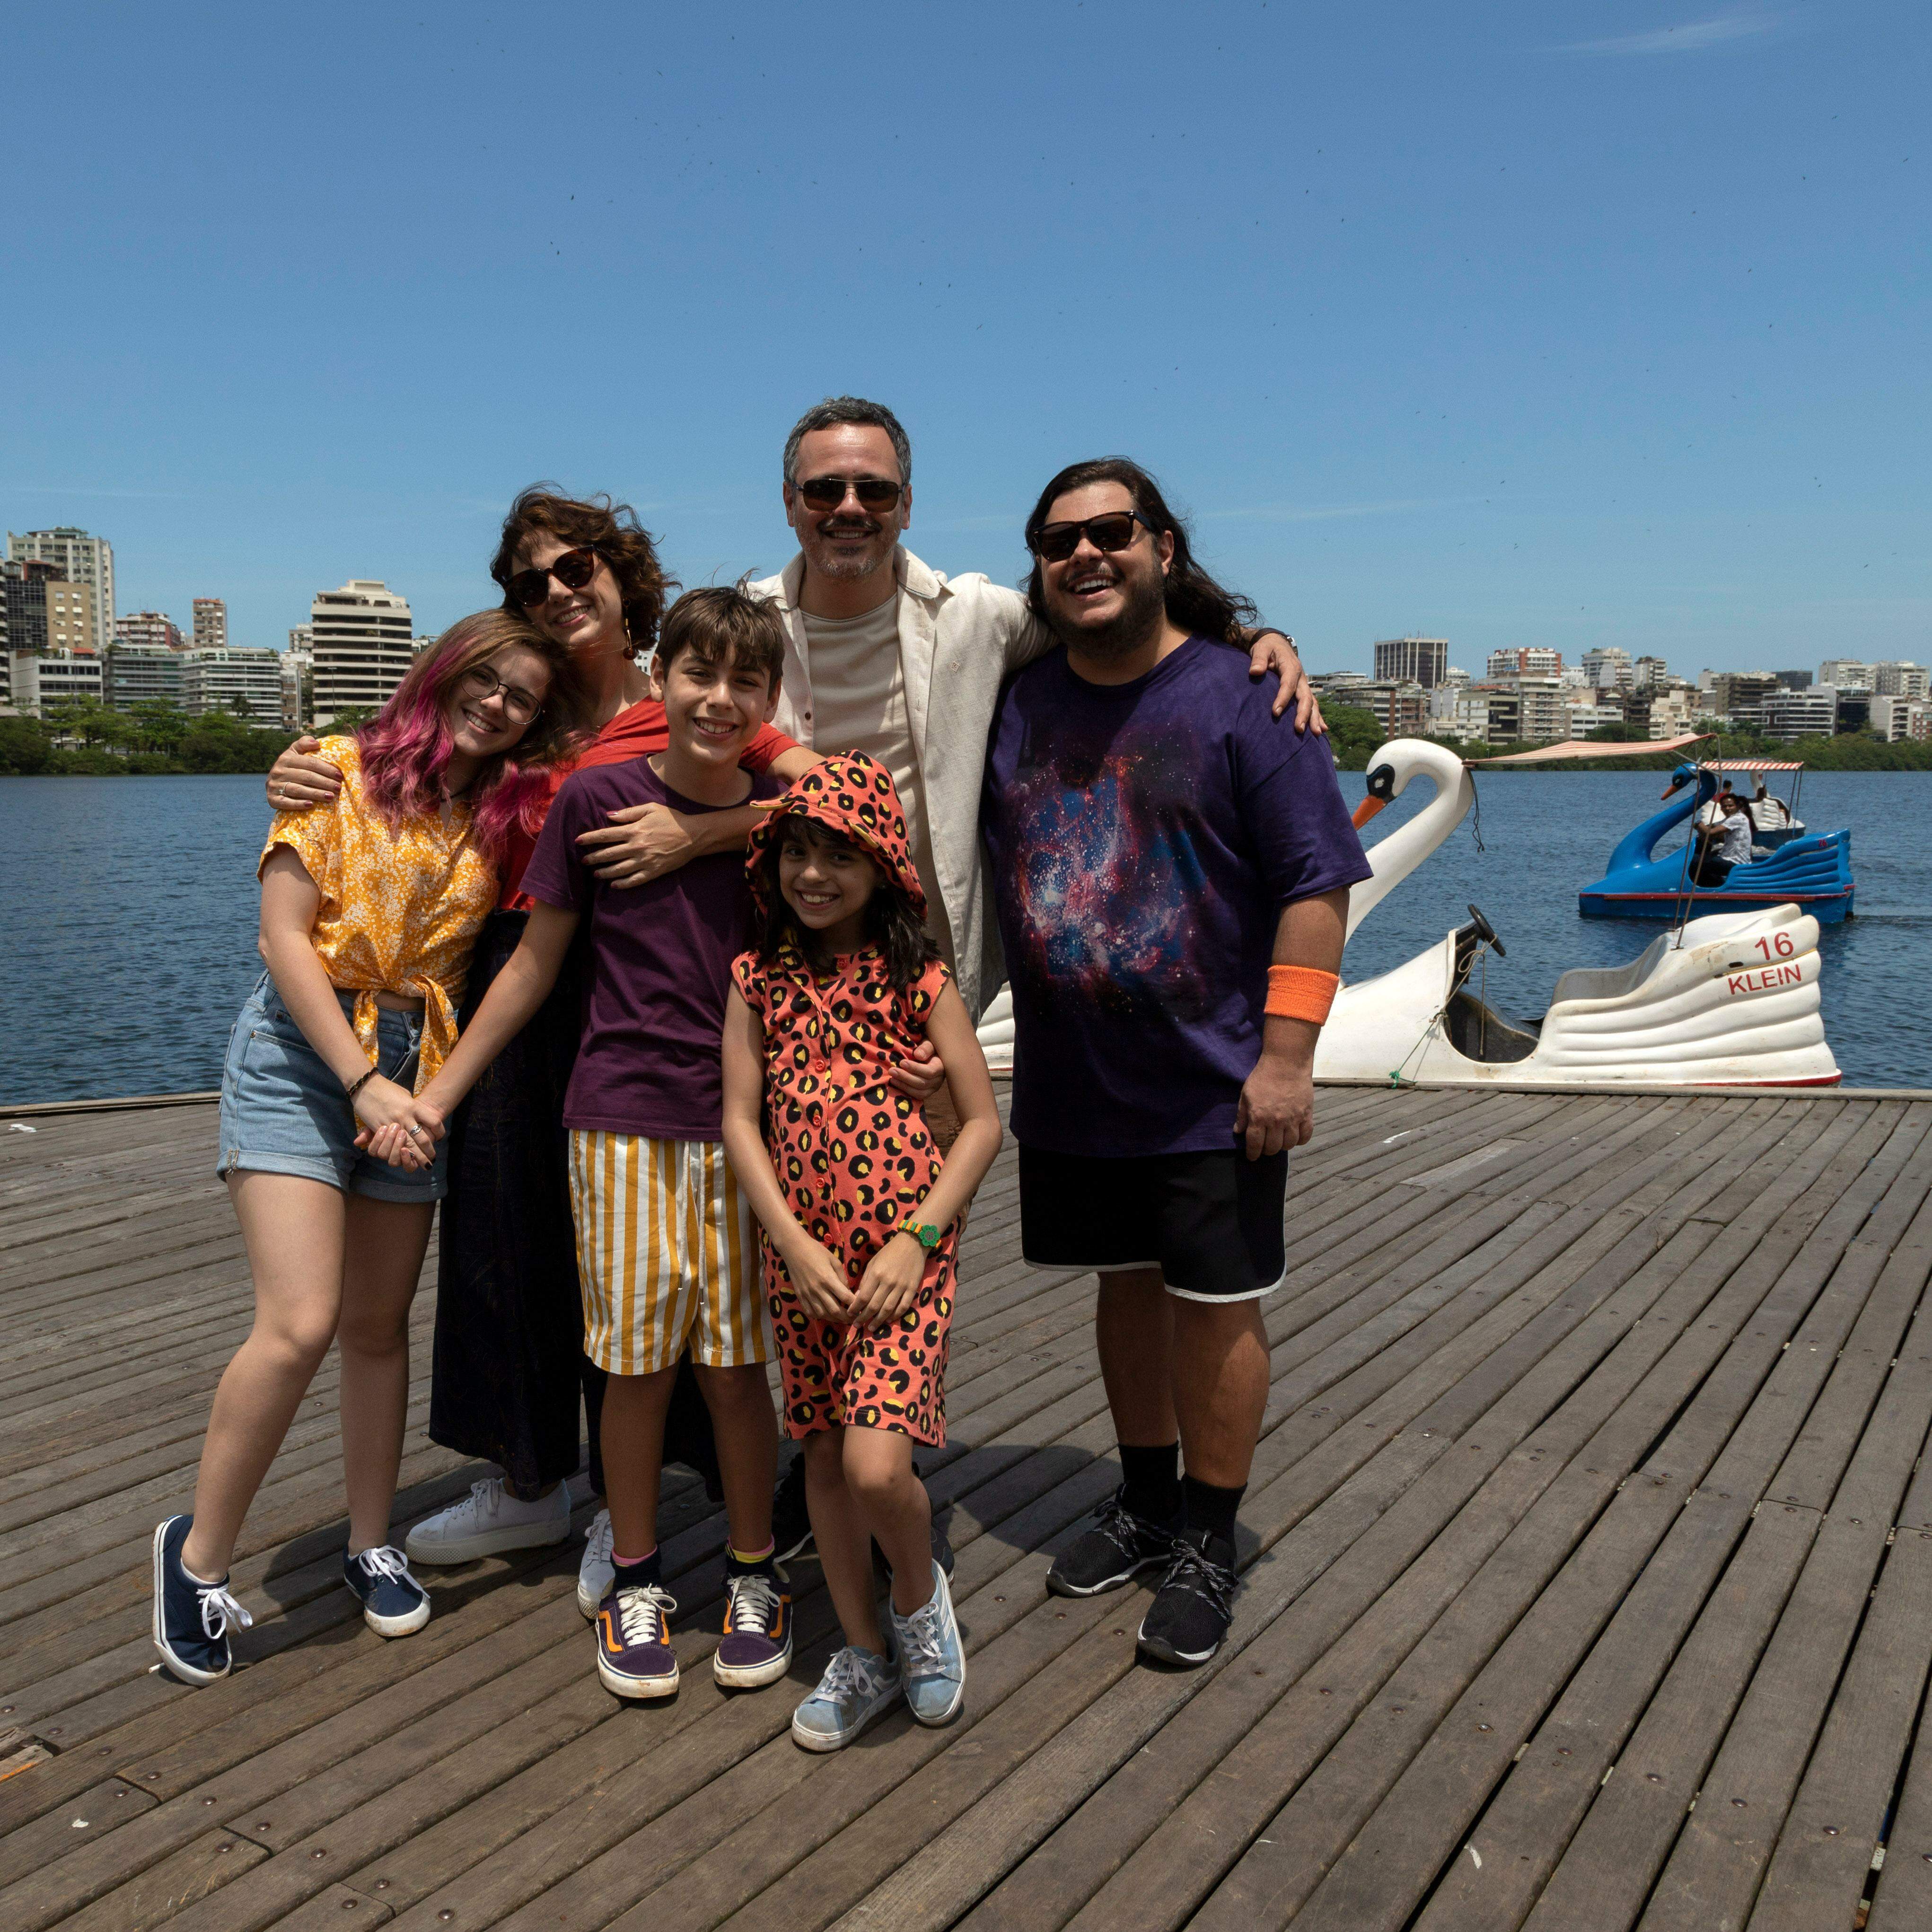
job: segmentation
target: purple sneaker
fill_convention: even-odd
[[[661,1583],[626,1586],[614,1583],[599,1605],[595,1624],[598,1642],[598,1669],[601,1681],[615,1696],[632,1700],[650,1700],[674,1695],[679,1686],[679,1664],[669,1641],[668,1617],[676,1608],[676,1600]]]
[[[748,1690],[768,1685],[786,1675],[793,1652],[793,1636],[789,1589],[774,1570],[758,1570],[727,1574],[724,1633],[714,1656],[714,1676],[720,1685]]]

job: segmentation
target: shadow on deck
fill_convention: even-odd
[[[212,1166],[212,1108],[40,1117],[0,1151],[0,1925],[237,1932],[262,1927],[542,1928],[1258,1928],[1348,1932],[1853,1928],[1898,1932],[1932,1924],[1932,1727],[1920,1721],[1932,1636],[1932,1324],[1918,1318],[1932,1264],[1932,1102],[1850,1096],[1719,1099],[1329,1090],[1292,1184],[1288,1284],[1268,1306],[1274,1393],[1243,1515],[1249,1564],[1232,1642],[1210,1669],[1184,1675],[1136,1664],[1140,1590],[1081,1603],[1044,1594],[1050,1556],[1116,1478],[1090,1338],[1091,1278],[1038,1274],[1020,1263],[1010,1149],[982,1192],[969,1237],[949,1390],[951,1444],[926,1464],[959,1557],[954,1588],[971,1652],[966,1712],[950,1730],[920,1731],[901,1712],[836,1757],[799,1752],[787,1726],[832,1641],[815,1566],[795,1568],[800,1654],[789,1684],[736,1696],[713,1684],[722,1522],[688,1478],[668,1480],[664,1538],[686,1679],[674,1701],[626,1708],[602,1692],[573,1595],[577,1546],[433,1574],[436,1617],[418,1637],[385,1644],[341,1588],[333,1361],[309,1396],[244,1532],[236,1587],[257,1617],[229,1681],[194,1692],[150,1669],[148,1540],[154,1521],[187,1504],[209,1394],[249,1312],[240,1241]],[[400,1520],[440,1507],[478,1472],[424,1438],[431,1290],[424,1290]]]

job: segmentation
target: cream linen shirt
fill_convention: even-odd
[[[885,766],[892,777],[904,813],[912,856],[927,901],[928,926],[946,957],[950,960],[950,925],[938,880],[924,801],[922,776],[908,715],[902,664],[898,645],[898,592],[883,604],[854,619],[832,620],[805,614],[804,622],[813,690],[814,745],[831,753],[862,752]]]
[[[978,828],[985,756],[999,691],[1005,677],[1052,648],[1052,634],[1034,618],[1022,596],[976,572],[948,579],[900,546],[895,555],[898,595],[890,604],[897,638],[898,677],[910,747],[873,752],[897,777],[903,765],[916,770],[938,904],[932,927],[970,1012],[976,1019],[1005,977]],[[830,752],[855,748],[832,734],[849,727],[850,690],[832,694],[823,712],[814,662],[824,664],[798,602],[806,570],[802,552],[779,574],[746,586],[751,594],[776,603],[786,625],[787,644],[782,689],[773,723],[802,745]],[[863,689],[877,692],[887,680],[878,672],[862,680]],[[844,680],[845,658],[835,647],[833,658]]]

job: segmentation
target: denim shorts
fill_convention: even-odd
[[[358,1125],[339,1079],[308,1042],[266,972],[243,1008],[233,1029],[225,1063],[220,1102],[220,1178],[237,1170],[292,1174],[381,1201],[433,1203],[446,1193],[446,1141],[440,1142],[432,1166],[412,1172],[369,1156],[353,1145]],[[378,1065],[382,1076],[407,1088],[414,1084],[422,1023],[420,1016],[383,1009],[378,1014]],[[345,1016],[353,1013],[354,995],[340,994]]]

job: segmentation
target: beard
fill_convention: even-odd
[[[1166,579],[1159,574],[1135,574],[1123,576],[1120,587],[1124,602],[1118,616],[1099,626],[1077,623],[1053,601],[1048,604],[1048,624],[1059,640],[1076,654],[1101,662],[1115,662],[1133,655],[1157,634],[1165,616]]]
[[[827,554],[817,544],[808,553],[808,560],[814,571],[830,580],[857,580],[875,572],[896,536],[892,535],[882,548],[878,540],[886,534],[879,524],[870,521],[862,527],[849,524],[840,528],[828,520],[813,525],[814,534],[823,542],[834,536],[865,536],[870,539],[864,550],[856,554]]]

